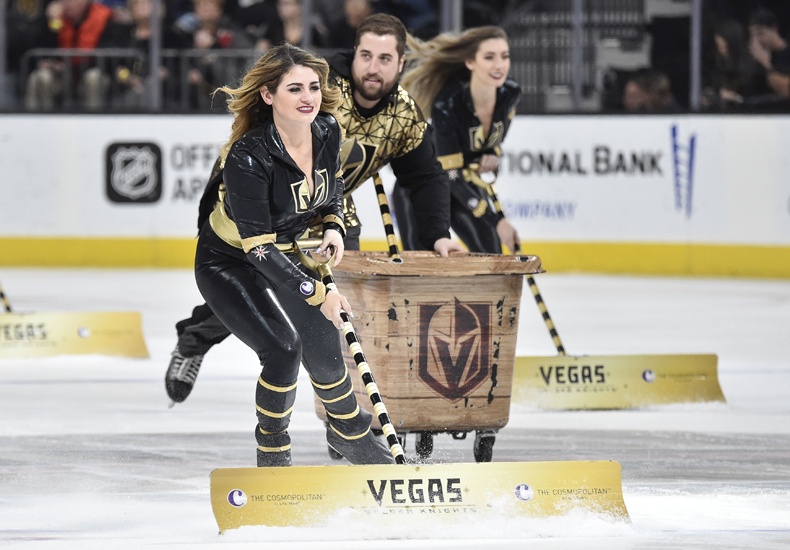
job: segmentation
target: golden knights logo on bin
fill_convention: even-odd
[[[426,331],[421,331],[419,345],[419,378],[437,393],[447,399],[454,402],[466,396],[478,387],[488,378],[491,366],[490,361],[491,337],[490,327],[491,305],[487,303],[462,303],[455,297],[451,302],[443,304],[420,304],[419,309],[419,321],[421,327],[427,327]]]

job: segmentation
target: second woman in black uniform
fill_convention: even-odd
[[[430,114],[438,156],[451,181],[451,227],[471,252],[502,253],[503,243],[512,253],[520,242],[517,232],[493,199],[493,180],[498,170],[502,144],[514,116],[521,92],[518,84],[508,78],[510,59],[507,35],[501,28],[493,26],[473,27],[458,35],[442,34],[427,42],[410,38],[411,56],[416,62],[404,75],[402,83],[423,111]],[[396,186],[392,197],[404,248],[415,249],[410,203],[405,198],[408,191]]]
[[[230,139],[222,150],[223,178],[219,200],[200,232],[196,254],[195,273],[199,290],[219,321],[257,354],[262,368],[256,387],[257,424],[255,430],[258,466],[286,466],[291,464],[290,438],[287,431],[294,404],[300,362],[304,364],[317,394],[325,406],[328,418],[327,439],[330,446],[353,463],[393,463],[392,455],[370,432],[370,415],[358,406],[341,352],[337,330],[342,324],[339,310],[352,311],[345,297],[324,287],[318,276],[299,264],[288,247],[307,230],[316,215],[323,220],[323,240],[317,252],[334,255],[335,264],[342,260],[344,229],[342,207],[343,181],[339,157],[342,130],[331,113],[341,102],[339,90],[328,85],[329,68],[325,61],[297,47],[286,44],[269,49],[245,76],[238,88],[220,88],[229,96],[228,107],[235,116]]]

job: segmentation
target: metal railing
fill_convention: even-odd
[[[635,50],[642,47],[646,39],[645,0],[555,0],[551,2],[528,2],[508,16],[503,25],[509,35],[512,61],[511,76],[522,85],[523,95],[518,109],[520,113],[540,113],[550,111],[598,111],[602,108],[601,94],[604,86],[601,53],[607,44],[615,44],[619,51]]]
[[[157,112],[164,110],[171,112],[224,112],[224,101],[216,101],[211,92],[218,86],[235,83],[256,58],[256,53],[251,49],[237,50],[177,50],[163,49],[161,53],[157,79],[152,77],[151,68],[147,52],[135,49],[109,48],[92,50],[70,49],[31,49],[23,56],[20,75],[24,91],[25,110],[44,111],[54,109],[61,111],[103,111]],[[34,88],[39,77],[52,80],[44,94],[52,95],[50,103],[40,101]],[[152,98],[157,90],[160,94],[161,107],[157,108]],[[49,76],[41,76],[42,71],[49,72]],[[93,85],[86,83],[89,77]]]

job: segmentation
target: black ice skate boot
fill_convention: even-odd
[[[170,407],[177,403],[183,402],[191,392],[193,388],[203,360],[204,355],[197,355],[190,357],[183,356],[177,345],[171,355],[171,359],[165,377],[165,385],[167,393],[171,400]]]
[[[395,462],[389,448],[376,438],[370,429],[371,417],[369,413],[358,406],[351,381],[346,370],[344,378],[337,382],[330,384],[318,384],[313,380],[313,385],[317,395],[324,405],[328,417],[327,434],[327,440],[329,447],[353,464],[391,464]]]
[[[292,462],[291,457],[291,442],[290,437],[287,431],[274,434],[263,433],[259,426],[256,430],[256,439],[258,444],[257,451],[257,467],[266,467],[291,466]]]
[[[291,441],[287,431],[296,396],[296,382],[289,386],[278,386],[266,381],[260,376],[256,389],[256,410],[258,422],[255,433],[258,445],[257,450],[257,463],[258,467],[281,466],[291,466]]]

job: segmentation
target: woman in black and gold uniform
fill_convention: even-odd
[[[498,169],[502,143],[514,116],[521,92],[519,85],[508,77],[510,66],[509,46],[506,33],[500,28],[492,26],[472,27],[459,35],[443,34],[425,43],[410,37],[411,58],[415,62],[404,75],[402,83],[423,111],[431,115],[438,158],[451,179],[451,227],[472,252],[501,253],[503,244],[512,252],[519,243],[518,233],[496,203],[493,182]],[[404,248],[415,248],[409,203],[405,198],[407,191],[396,185],[393,200]]]
[[[256,352],[263,368],[256,385],[257,466],[286,466],[291,464],[290,438],[287,431],[294,402],[300,361],[305,365],[317,394],[325,404],[328,418],[327,439],[330,446],[353,463],[393,463],[392,455],[370,432],[370,415],[357,404],[341,352],[337,328],[343,326],[339,310],[352,311],[344,295],[326,289],[318,276],[297,262],[289,246],[308,229],[315,215],[323,219],[323,241],[316,252],[334,256],[335,264],[342,260],[344,229],[342,209],[343,181],[339,160],[341,129],[331,113],[340,103],[340,91],[328,85],[329,67],[324,60],[288,43],[269,49],[244,77],[239,88],[220,88],[229,96],[228,109],[235,115],[230,139],[222,150],[223,176],[220,199],[200,233],[196,254],[195,274],[199,290],[214,313],[229,330]]]

